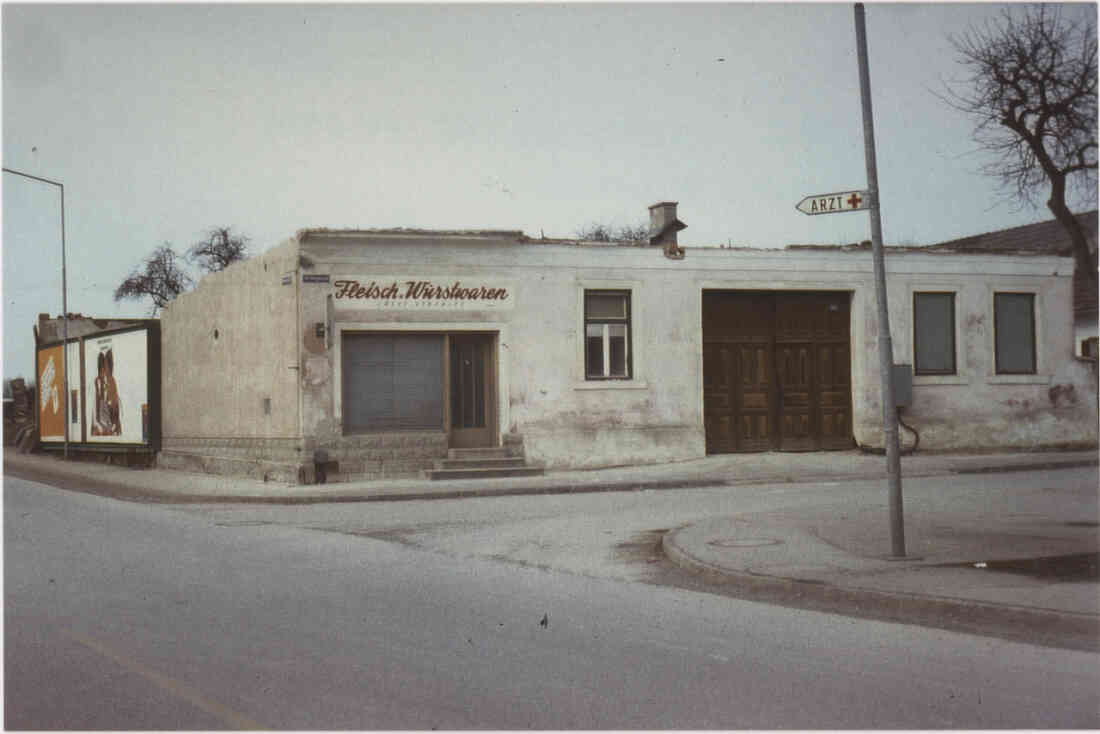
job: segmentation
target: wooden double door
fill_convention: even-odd
[[[849,292],[749,292],[703,291],[704,415],[707,453],[846,449],[852,447]]]

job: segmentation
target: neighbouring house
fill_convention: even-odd
[[[722,452],[803,451],[882,447],[883,437],[872,257],[868,246],[791,247],[784,250],[680,247],[676,202],[662,202],[650,208],[652,237],[645,244],[532,238],[518,231],[304,230],[265,253],[209,276],[164,309],[161,319],[164,398],[161,465],[311,483],[323,469],[333,478],[412,476],[457,453],[504,451],[546,468],[581,468],[684,460]],[[889,247],[886,261],[895,362],[912,366],[912,391],[904,420],[920,434],[921,451],[1095,447],[1097,440],[1097,388],[1089,366],[1074,358],[1073,258],[1048,250],[976,251],[940,248]]]
[[[979,254],[1047,253],[1073,257],[1072,241],[1065,229],[1057,220],[1051,220],[957,239],[930,246],[929,250]],[[1075,353],[1079,356],[1096,359],[1098,355],[1098,303],[1097,290],[1082,273],[1074,271],[1073,300]],[[1075,215],[1086,234],[1090,251],[1095,253],[1097,246],[1098,216],[1097,209]]]

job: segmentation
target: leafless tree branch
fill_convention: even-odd
[[[1089,250],[1086,236],[1067,204],[1067,196],[1079,203],[1095,204],[1097,191],[1097,35],[1094,15],[1081,22],[1064,17],[1058,5],[1041,4],[1006,8],[996,20],[979,27],[972,27],[950,38],[965,78],[944,84],[945,92],[937,95],[951,107],[968,115],[974,123],[973,138],[989,159],[980,171],[994,178],[1020,200],[1034,205],[1036,197],[1049,188],[1047,207],[1071,235],[1078,268],[1085,271],[1095,288],[1097,272],[1096,253]]]
[[[189,259],[197,264],[201,270],[208,273],[219,272],[235,262],[243,260],[248,257],[247,249],[248,237],[234,234],[230,227],[215,227],[208,231],[205,239],[192,246],[188,251],[187,255]]]
[[[152,301],[151,315],[155,315],[178,295],[190,289],[193,285],[193,280],[178,264],[179,257],[167,243],[159,247],[118,286],[114,293],[114,300],[118,302],[124,300],[138,300],[148,296]]]

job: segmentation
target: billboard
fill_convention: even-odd
[[[91,335],[84,338],[84,407],[87,432],[86,440],[90,443],[146,443],[150,442],[148,331],[142,329],[133,331],[103,335]]]
[[[41,441],[49,446],[65,441],[65,416],[66,400],[64,381],[68,375],[69,442],[81,445],[97,445],[98,451],[110,444],[125,452],[140,447],[158,450],[160,439],[160,366],[159,323],[154,320],[143,320],[140,325],[96,332],[70,339],[65,360],[62,344],[39,344],[37,350],[38,383],[42,388],[39,393],[38,410]]]

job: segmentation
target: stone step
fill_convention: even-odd
[[[521,467],[525,465],[524,458],[515,456],[505,457],[471,458],[446,459],[435,462],[435,469],[466,469],[489,468]]]
[[[510,458],[516,456],[509,447],[494,447],[492,448],[453,448],[448,450],[448,459],[457,460],[483,459],[498,458]]]
[[[430,480],[457,480],[480,479],[510,477],[539,476],[545,473],[542,467],[518,466],[516,467],[484,468],[456,469],[442,469],[426,470],[423,475]]]

